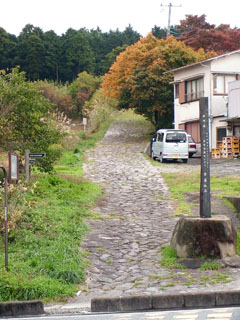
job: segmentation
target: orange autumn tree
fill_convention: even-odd
[[[170,83],[173,79],[171,73],[164,73],[170,70],[176,68],[205,59],[215,54],[213,53],[205,54],[203,49],[196,51],[188,47],[182,42],[178,41],[171,36],[166,39],[158,39],[150,33],[147,37],[141,39],[137,42],[129,47],[119,55],[107,74],[104,76],[102,85],[105,95],[114,98],[118,99],[118,108],[122,109],[126,109],[130,108],[134,109],[136,113],[144,115],[147,118],[157,127],[171,127],[173,119],[173,88]]]

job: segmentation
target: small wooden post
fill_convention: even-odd
[[[29,150],[25,150],[25,169],[26,181],[28,182],[30,178],[30,172],[29,159],[29,155],[30,151]]]

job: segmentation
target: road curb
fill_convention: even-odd
[[[0,305],[0,316],[16,316],[35,315],[40,315],[45,313],[43,303],[40,301],[18,301],[14,302],[1,302]]]
[[[145,295],[139,296],[119,297],[109,298],[111,297],[93,298],[91,301],[91,312],[117,312],[138,311],[142,310],[165,309],[173,309],[194,308],[207,307],[232,306],[240,304],[240,290],[235,291],[230,291],[226,292],[222,291],[216,292],[200,292],[196,293],[174,294]]]

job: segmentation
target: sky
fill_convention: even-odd
[[[239,13],[240,5],[240,0],[228,0],[227,2],[219,0],[173,0],[171,1],[151,0],[55,0],[0,0],[0,26],[9,33],[14,34],[18,36],[26,24],[31,24],[42,29],[45,32],[50,30],[54,30],[56,34],[60,35],[66,32],[70,28],[77,30],[81,28],[94,29],[98,27],[104,32],[118,29],[122,31],[130,24],[134,30],[138,32],[143,36],[147,35],[155,25],[162,27],[167,27],[168,23],[169,3],[173,5],[171,12],[171,25],[179,24],[180,20],[184,19],[186,14],[199,15],[206,14],[206,21],[217,26],[223,23],[228,24],[233,28],[240,27],[240,17]]]

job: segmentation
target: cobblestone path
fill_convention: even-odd
[[[142,153],[146,144],[141,140],[145,133],[132,122],[116,122],[108,132],[100,145],[96,149],[88,151],[88,161],[84,168],[85,176],[89,179],[100,184],[105,191],[105,195],[96,211],[100,213],[103,220],[91,221],[92,230],[85,240],[83,245],[91,254],[92,265],[89,271],[89,277],[87,281],[89,292],[94,291],[95,295],[111,293],[111,295],[126,294],[131,294],[139,292],[140,288],[147,293],[155,293],[159,290],[151,286],[149,282],[149,277],[158,273],[159,269],[158,262],[160,258],[159,252],[160,246],[170,241],[172,231],[177,219],[169,217],[173,213],[172,202],[156,198],[160,194],[164,196],[168,196],[168,189],[158,171],[157,167],[152,166]]]
[[[175,203],[169,200],[169,191],[160,174],[162,168],[166,168],[167,164],[163,167],[153,166],[143,153],[146,143],[142,138],[147,134],[136,122],[114,122],[102,141],[95,148],[86,152],[87,160],[84,166],[85,177],[91,181],[99,183],[104,190],[104,195],[98,206],[92,210],[99,213],[99,219],[90,221],[91,230],[83,242],[83,248],[90,253],[89,258],[91,262],[87,272],[86,284],[80,288],[81,294],[73,299],[73,303],[88,301],[93,297],[144,294],[155,294],[163,292],[177,292],[215,290],[230,288],[236,288],[240,286],[238,278],[239,269],[224,268],[220,273],[207,271],[202,273],[197,270],[169,270],[159,265],[161,246],[170,242],[173,230],[178,218],[173,216]],[[181,170],[197,170],[196,166],[182,164],[180,165],[171,165],[171,171],[177,172]]]

